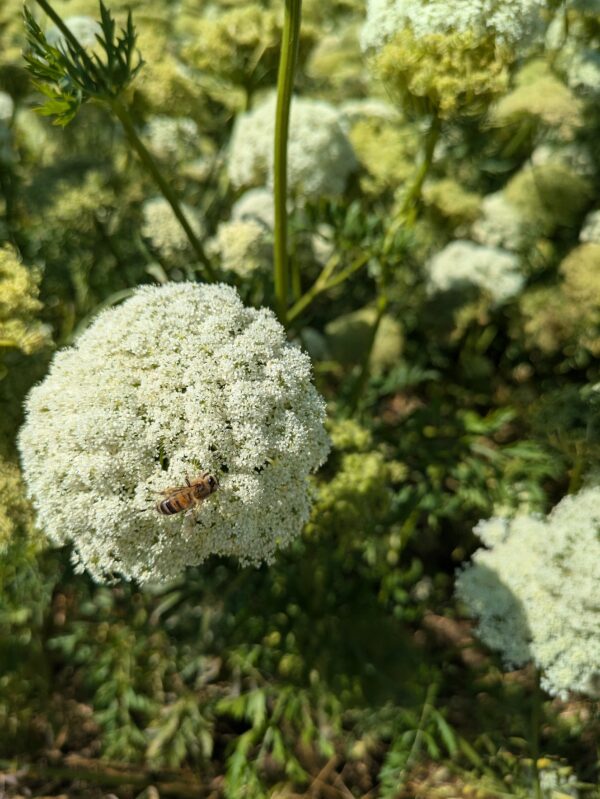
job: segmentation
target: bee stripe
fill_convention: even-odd
[[[162,501],[159,505],[160,512],[164,515],[173,515],[179,512],[182,508],[177,506],[172,499],[168,499]]]

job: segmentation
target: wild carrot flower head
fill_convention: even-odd
[[[371,56],[373,72],[394,92],[399,95],[405,108],[417,113],[434,113],[441,118],[449,118],[459,114],[481,113],[488,109],[490,102],[504,92],[508,84],[508,68],[540,22],[540,12],[545,4],[539,0],[423,0],[367,0],[367,16],[361,34],[362,49]]]
[[[471,32],[481,37],[492,34],[498,41],[512,44],[519,41],[533,29],[539,21],[540,11],[546,6],[543,0],[452,0],[367,0],[367,18],[361,34],[362,49],[377,48],[390,39],[398,30],[409,27],[417,38],[438,34]]]
[[[164,257],[169,258],[186,250],[189,246],[189,242],[184,230],[168,202],[161,196],[156,196],[145,201],[142,207],[142,220],[141,231],[143,236],[148,239],[152,246],[161,253]],[[196,236],[201,239],[204,235],[204,227],[195,210],[184,202],[181,209]]]
[[[600,488],[594,487],[563,499],[547,517],[524,515],[509,519],[492,519],[478,523],[475,530],[486,546],[475,553],[470,564],[457,577],[457,594],[478,620],[476,631],[484,643],[501,652],[506,664],[513,667],[533,661],[542,672],[542,685],[549,693],[565,697],[570,690],[598,697],[600,689]]]
[[[142,288],[120,306],[102,313],[73,346],[56,354],[47,378],[30,393],[20,444],[24,475],[38,513],[39,523],[55,543],[73,542],[75,561],[98,579],[115,574],[141,581],[168,579],[213,554],[232,555],[244,563],[268,562],[300,532],[311,507],[308,477],[326,458],[329,444],[324,429],[325,408],[311,381],[311,366],[308,356],[287,342],[283,329],[270,310],[244,307],[235,290],[227,286],[184,283]],[[195,509],[164,517],[154,508],[161,491],[194,478],[207,471],[219,480],[219,488]]]
[[[456,240],[449,244],[430,259],[428,266],[430,290],[434,292],[446,291],[466,284],[477,286],[489,294],[495,305],[500,305],[521,291],[524,283],[524,276],[519,272],[520,262],[516,255],[494,247],[483,246],[466,240]]]
[[[291,107],[290,132],[288,156],[289,181],[291,190],[305,197],[317,197],[321,195],[335,195],[343,192],[348,176],[358,166],[352,147],[343,130],[341,112],[329,103],[308,98],[294,98]],[[228,163],[229,176],[235,188],[271,185],[273,180],[273,150],[276,97],[271,95],[266,101],[238,117],[232,138]]]

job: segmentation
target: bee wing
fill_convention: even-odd
[[[184,486],[173,486],[175,487],[170,487],[162,490],[158,492],[160,494],[164,496],[170,496],[183,490],[188,487]]]

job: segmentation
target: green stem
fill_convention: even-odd
[[[65,38],[77,53],[86,67],[92,67],[92,72],[96,75],[93,62],[83,46],[79,42],[73,33],[67,26],[59,15],[46,0],[35,0],[38,4],[61,32]]]
[[[363,254],[357,258],[346,268],[330,279],[330,277],[339,263],[339,256],[335,255],[331,257],[324,267],[322,272],[312,285],[289,310],[288,317],[289,324],[296,319],[314,300],[318,295],[338,285],[343,282],[367,263],[369,259],[369,254]]]
[[[288,322],[291,322],[304,311],[307,306],[322,292],[326,289],[328,279],[336,267],[339,262],[339,256],[335,255],[328,260],[319,276],[312,285],[298,300],[290,309],[288,315]]]
[[[367,264],[370,258],[369,254],[362,254],[351,264],[332,278],[326,285],[324,290],[328,290],[340,284],[350,277],[353,274]]]
[[[414,218],[415,210],[421,195],[423,185],[432,165],[434,152],[441,130],[441,121],[438,116],[434,114],[425,142],[422,162],[406,195],[399,211],[386,233],[382,249],[384,255],[389,253],[393,245],[395,237],[399,229]],[[377,315],[370,336],[368,348],[362,363],[359,375],[353,391],[350,406],[353,412],[358,406],[368,380],[371,357],[375,340],[380,324],[388,305],[387,289],[389,267],[385,258],[381,265],[382,272],[379,281],[377,305]]]
[[[423,160],[412,185],[404,200],[401,212],[406,213],[413,208],[420,197],[423,184],[428,174],[433,162],[433,155],[441,130],[441,119],[436,115],[433,116],[425,141]]]
[[[289,280],[288,273],[289,269],[287,235],[287,157],[290,109],[299,42],[301,15],[301,0],[285,0],[284,21],[277,87],[277,96],[274,151],[274,207],[275,217],[274,240],[274,273],[275,295],[278,313],[282,324],[287,325],[288,288]]]
[[[420,198],[423,185],[433,163],[434,150],[441,132],[441,121],[438,116],[434,115],[425,139],[423,155],[423,159],[412,184],[405,195],[402,205],[386,234],[383,246],[383,252],[387,253],[391,248],[398,230],[414,217],[415,209]]]
[[[568,494],[575,494],[581,489],[583,482],[583,475],[585,463],[584,455],[580,448],[578,447],[572,467],[569,473],[569,477]]]
[[[428,688],[415,736],[405,764],[404,770],[406,773],[419,753],[421,748],[423,736],[423,732],[429,716],[433,710],[438,688],[437,682],[432,682]]]
[[[534,795],[535,799],[542,799],[542,794],[537,763],[540,755],[540,729],[542,705],[542,696],[541,692],[539,671],[536,668],[534,676],[535,681],[532,698],[531,727],[531,738],[530,743],[533,766],[534,790]]]
[[[201,243],[194,232],[188,220],[182,210],[177,197],[159,169],[154,159],[138,135],[127,107],[117,98],[113,98],[109,103],[111,110],[119,120],[131,145],[136,152],[142,164],[156,183],[162,194],[169,204],[182,227],[198,259],[202,264],[209,281],[214,281],[216,277],[213,269],[204,251]]]
[[[106,96],[102,98],[109,106],[122,125],[127,138],[137,154],[142,164],[156,183],[164,197],[171,207],[177,219],[180,223],[198,259],[202,263],[207,277],[210,281],[214,281],[216,276],[199,240],[195,234],[183,212],[175,194],[163,176],[152,156],[139,137],[130,114],[125,104],[116,97],[110,97],[107,89]],[[59,15],[46,0],[35,0],[38,4],[61,32],[77,54],[81,60],[82,64],[91,69],[94,75],[98,73],[91,58],[72,33]]]
[[[363,359],[358,377],[355,384],[350,403],[350,407],[353,413],[358,407],[369,377],[371,359],[375,341],[380,324],[388,305],[387,294],[383,287],[379,293],[377,301],[377,314],[370,335],[367,350]]]
[[[296,301],[301,297],[302,292],[300,266],[298,258],[296,254],[292,252],[290,259],[291,285],[291,295],[293,300]],[[289,320],[289,314],[288,316],[288,322]]]

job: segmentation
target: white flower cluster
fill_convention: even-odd
[[[65,25],[83,47],[93,47],[98,44],[96,36],[102,34],[102,29],[99,23],[92,17],[85,15],[69,16],[63,20]],[[65,38],[64,34],[57,27],[53,26],[47,30],[46,36],[48,43],[55,47],[59,48],[64,44]]]
[[[573,799],[578,799],[580,795],[577,785],[578,781],[576,775],[569,773],[565,774],[555,767],[553,768],[544,768],[539,771],[539,779],[542,795],[544,799],[567,799],[570,797]]]
[[[161,158],[171,158],[194,151],[199,133],[197,123],[192,119],[187,117],[177,118],[161,115],[156,115],[149,120],[145,127],[144,131],[150,150]]]
[[[313,256],[317,263],[324,266],[335,253],[336,248],[335,243],[335,233],[334,228],[330,225],[323,223],[317,226],[310,239],[310,242]]]
[[[588,213],[584,220],[582,228],[579,235],[580,242],[585,243],[596,243],[600,244],[600,209],[596,209]]]
[[[545,37],[545,49],[557,51],[553,54],[555,65],[566,77],[569,87],[579,94],[595,96],[600,92],[600,58],[595,41],[590,41],[588,28],[583,18],[576,16],[570,18],[568,26],[565,25],[565,16],[557,12],[548,26]],[[575,12],[584,12],[584,15],[600,12],[600,5],[594,0],[579,3],[571,1],[567,4]]]
[[[324,429],[325,407],[312,382],[310,358],[286,340],[285,331],[270,310],[245,307],[233,287],[183,283],[141,288],[123,304],[102,313],[73,346],[56,354],[46,379],[32,390],[26,405],[27,415],[19,440],[25,479],[37,510],[39,524],[55,543],[73,542],[76,562],[98,579],[117,574],[142,581],[170,579],[213,554],[235,556],[243,563],[271,562],[276,552],[300,533],[311,507],[308,475],[319,467],[328,453],[328,440]],[[163,517],[154,507],[161,492],[210,471],[221,485],[193,510]]]
[[[14,107],[14,103],[11,96],[7,92],[0,91],[0,123],[4,123],[8,122],[11,118],[13,114]]]
[[[272,231],[274,227],[274,211],[273,192],[265,188],[255,188],[247,191],[233,204],[231,212],[232,219],[247,221],[251,220],[263,224],[267,229]]]
[[[327,102],[306,98],[294,98],[291,107],[288,149],[288,177],[290,190],[306,197],[340,194],[344,190],[348,176],[358,166],[353,149],[342,128],[340,112]],[[276,97],[271,96],[253,110],[242,114],[237,118],[231,141],[228,162],[228,172],[231,181],[235,188],[272,185],[273,179],[273,157]]]
[[[142,207],[142,215],[143,219],[141,229],[142,235],[150,241],[151,245],[165,257],[168,258],[185,250],[189,245],[186,234],[168,202],[161,195],[146,200]],[[193,208],[182,202],[181,208],[184,215],[197,237],[202,238],[205,232],[202,224]]]
[[[564,697],[571,691],[600,696],[600,488],[594,487],[563,499],[546,518],[523,514],[512,519],[492,519],[478,524],[475,531],[488,547],[477,550],[470,564],[459,574],[456,584],[457,595],[478,620],[477,633],[484,643],[501,652],[506,664],[512,668],[533,661],[542,672],[542,685],[550,694]]]
[[[579,48],[573,55],[568,65],[567,72],[567,82],[570,87],[578,92],[597,95],[600,91],[600,55],[592,49],[586,49],[582,52]]]
[[[222,270],[232,272],[241,277],[246,278],[262,268],[268,268],[272,260],[271,231],[258,221],[254,219],[233,219],[219,224],[216,235],[209,243],[209,250],[219,256]]]
[[[9,123],[12,117],[14,109],[14,103],[11,96],[8,93],[0,91],[0,163],[4,162],[9,163],[13,158],[13,152],[11,144],[11,134],[8,122]]]
[[[432,34],[473,31],[477,35],[493,34],[498,41],[510,44],[518,41],[530,34],[539,25],[540,11],[546,7],[545,0],[367,0],[367,17],[361,33],[361,45],[364,50],[379,49],[399,30],[409,27],[417,38]]]
[[[596,172],[596,162],[594,156],[586,146],[578,142],[578,143],[561,144],[551,143],[540,145],[531,153],[530,160],[532,168],[541,168],[547,165],[551,166],[562,165],[577,175],[588,177],[594,176]]]
[[[516,255],[497,248],[480,245],[467,240],[457,240],[452,242],[430,259],[426,267],[429,278],[429,286],[432,293],[446,291],[468,284],[475,285],[489,294],[496,305],[502,304],[520,292],[524,284],[524,277],[519,270],[520,262]]]
[[[502,192],[497,192],[483,198],[480,216],[472,226],[471,234],[478,243],[491,247],[499,247],[506,250],[519,251],[526,247],[531,238],[531,234],[521,212],[508,200]]]

